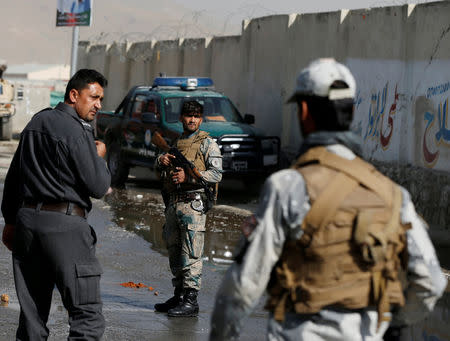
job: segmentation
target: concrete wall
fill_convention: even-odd
[[[127,44],[121,44],[113,43],[106,53],[107,57],[107,63],[106,68],[110,70],[108,78],[109,85],[105,91],[105,95],[104,106],[107,108],[116,107],[122,100],[129,89],[129,78],[130,70],[129,66],[130,62],[128,58],[126,58],[127,50]]]
[[[225,37],[217,37],[213,38],[210,44],[211,48],[211,60],[210,73],[209,75],[214,81],[216,89],[226,94],[233,101],[236,106],[242,110],[241,99],[243,97],[240,92],[241,88],[241,74],[240,70],[241,56],[242,52],[240,46],[241,36],[229,36]]]
[[[270,135],[280,135],[282,129],[281,110],[285,101],[286,89],[282,85],[285,80],[287,72],[286,56],[283,52],[288,45],[288,34],[290,15],[279,15],[252,20],[244,25],[241,41],[241,48],[243,52],[241,56],[241,81],[242,85],[241,92],[241,108],[243,112],[256,115],[256,125],[264,129]]]
[[[131,45],[127,52],[127,58],[129,61],[129,84],[127,84],[128,89],[135,85],[142,85],[151,83],[150,75],[152,66],[151,62],[153,55],[153,47],[155,42],[143,42],[139,43],[135,43]]]
[[[199,76],[210,75],[211,71],[210,69],[211,61],[211,50],[210,46],[211,38],[203,38],[201,39],[186,39],[181,42],[180,51],[181,54],[180,59],[180,66],[179,75],[188,76]]]
[[[270,16],[243,22],[242,35],[236,36],[135,43],[125,47],[88,44],[80,45],[80,67],[92,67],[104,72],[110,83],[105,104],[112,110],[132,85],[152,82],[153,77],[162,72],[168,75],[195,75],[212,77],[218,89],[230,97],[242,113],[250,113],[256,116],[256,126],[281,137],[284,152],[293,156],[301,143],[295,105],[285,103],[293,88],[298,71],[317,57],[334,57],[348,66],[354,74],[358,84],[353,127],[364,139],[364,155],[368,159],[382,164],[384,170],[410,189],[420,212],[431,222],[447,229],[450,224],[450,213],[447,209],[450,198],[450,128],[447,122],[450,89],[450,2],[436,2],[417,5],[409,5],[314,14],[297,14]]]
[[[151,79],[158,76],[161,73],[165,74],[168,76],[174,76],[179,75],[182,71],[181,46],[180,46],[184,40],[180,40],[166,41],[159,41],[155,43],[154,49],[154,53],[152,59],[152,68]]]

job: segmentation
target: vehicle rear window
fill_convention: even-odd
[[[231,102],[231,101],[226,98],[220,97],[188,97],[190,98],[182,97],[176,97],[172,98],[166,98],[164,101],[164,106],[167,122],[172,123],[177,122],[180,114],[183,102],[187,100],[195,100],[202,104],[204,109],[203,118],[204,122],[212,121],[217,122],[237,122],[242,123],[243,119],[238,111]]]

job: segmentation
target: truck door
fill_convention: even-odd
[[[158,152],[158,148],[151,142],[154,132],[160,129],[161,123],[161,105],[159,97],[155,96],[148,96],[146,101],[143,107],[142,118],[142,129],[143,143],[141,147],[141,154],[145,156],[149,161],[153,163],[156,157]]]
[[[141,143],[139,142],[140,128],[141,123],[142,103],[145,101],[146,97],[145,95],[136,94],[132,99],[129,108],[128,114],[124,122],[125,124],[123,128],[124,143],[123,150],[127,155],[130,160],[132,160],[138,155],[138,151]]]
[[[156,148],[151,142],[152,134],[159,126],[160,122],[160,118],[159,114],[160,110],[159,105],[159,99],[153,96],[149,96],[146,94],[137,94],[132,101],[129,120],[127,122],[125,138],[128,145],[129,159],[133,160],[135,164],[140,164],[144,165],[149,164],[153,164],[156,156]]]

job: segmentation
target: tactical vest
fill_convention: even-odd
[[[204,155],[200,152],[200,147],[204,139],[206,139],[209,135],[209,133],[200,130],[197,134],[188,138],[184,139],[177,139],[174,145],[188,160],[192,162],[199,171],[203,171],[206,170],[206,165]],[[164,187],[169,193],[177,190],[177,186],[172,182],[169,170],[164,182]],[[203,187],[199,184],[193,183],[183,183],[179,185],[179,190],[185,191],[198,189]]]
[[[359,158],[348,160],[329,152],[323,146],[311,149],[299,159],[293,168],[298,170],[304,178],[312,206],[302,224],[303,235],[300,239],[286,242],[280,259],[274,269],[268,286],[269,298],[266,308],[274,313],[274,318],[279,321],[284,320],[285,311],[303,314],[317,313],[324,307],[333,308],[359,309],[372,306],[378,309],[378,324],[388,319],[385,315],[394,305],[403,306],[404,302],[402,284],[400,278],[407,266],[406,231],[410,226],[401,224],[400,217],[402,198],[400,187],[380,173],[371,165]]]

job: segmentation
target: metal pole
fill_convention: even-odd
[[[71,77],[75,74],[77,67],[78,46],[79,40],[79,26],[73,26],[72,43],[71,63],[70,76]]]

